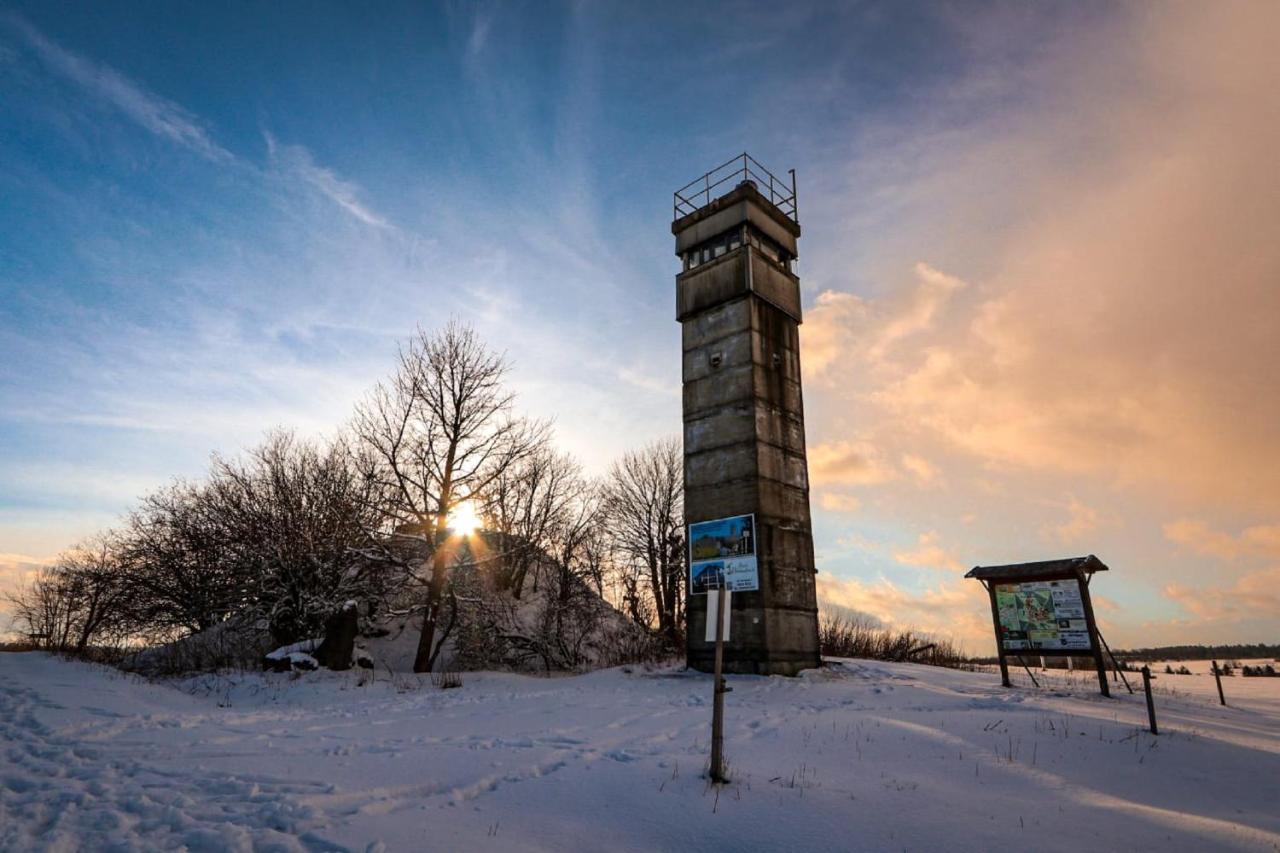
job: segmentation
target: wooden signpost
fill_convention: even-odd
[[[723,665],[724,631],[727,614],[728,597],[723,584],[717,592],[718,601],[716,618],[712,737],[709,775],[712,782],[718,784],[726,782],[723,765],[723,733],[724,695],[727,691],[722,672]]]
[[[706,642],[714,642],[712,735],[709,777],[714,784],[727,782],[723,758],[723,740],[724,694],[730,691],[724,679],[725,646],[730,634],[731,592],[750,592],[759,590],[759,576],[756,552],[755,515],[748,514],[690,524],[688,533],[689,551],[689,595],[707,595]]]
[[[1089,656],[1094,659],[1101,694],[1110,697],[1102,646],[1089,591],[1089,583],[1094,573],[1109,570],[1096,556],[994,566],[976,566],[964,577],[978,579],[989,593],[1002,685],[1011,687],[1007,659],[1011,653],[1021,661],[1023,654],[1063,657]]]

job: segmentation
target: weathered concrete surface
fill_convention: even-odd
[[[726,647],[725,667],[730,672],[790,675],[819,664],[815,573],[804,435],[798,328],[801,316],[798,278],[751,245],[745,245],[677,276],[677,315],[682,325],[684,398],[685,508],[689,523],[748,513],[756,515],[761,590],[733,595],[731,640]],[[799,228],[747,186],[674,223],[678,253],[746,224],[770,223],[767,233],[794,254]],[[705,641],[706,595],[691,596],[688,608],[688,663],[697,669],[712,669],[715,645]]]

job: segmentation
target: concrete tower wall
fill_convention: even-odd
[[[798,332],[801,315],[798,279],[781,263],[747,241],[737,248],[677,276],[677,316],[682,324],[685,481],[685,512],[688,523],[750,513],[756,514],[760,590],[733,594],[731,641],[726,645],[725,668],[733,673],[790,674],[818,665],[817,612],[804,428]],[[685,252],[749,222],[792,258],[800,229],[750,186],[741,186],[727,196],[673,224],[678,249]],[[695,669],[711,670],[715,644],[704,641],[707,595],[690,596],[688,611],[688,661]]]

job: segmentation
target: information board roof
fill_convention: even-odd
[[[975,566],[965,574],[965,578],[974,578],[982,580],[1021,579],[1031,580],[1075,575],[1078,570],[1088,575],[1098,571],[1107,571],[1108,567],[1095,556],[1091,554],[1087,556],[993,566]]]

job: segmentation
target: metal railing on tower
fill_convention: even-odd
[[[798,225],[798,212],[795,173],[794,169],[788,171],[789,180],[785,180],[775,175],[747,153],[743,152],[675,191],[673,201],[673,221],[695,212],[720,197],[727,194],[744,182],[749,182],[782,213]]]

